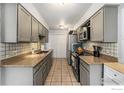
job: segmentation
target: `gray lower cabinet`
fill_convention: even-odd
[[[80,81],[81,85],[102,85],[103,81],[102,83],[102,64],[87,64],[85,61],[81,60],[80,63]]]
[[[24,67],[26,66],[22,67],[2,67],[1,70],[1,76],[2,74],[1,81],[2,85],[44,85],[46,79],[51,68],[52,64],[52,51],[47,57],[34,67]]]
[[[33,84],[36,85],[43,85],[44,84],[50,70],[52,65],[52,53],[51,53],[41,62],[42,63],[38,65],[38,68],[37,65],[34,69],[34,71],[35,75],[34,73]]]
[[[43,78],[42,69],[43,71],[42,67],[40,67],[37,72],[33,75],[33,85],[42,85],[43,83],[43,81],[42,76]]]
[[[80,68],[80,78],[81,76],[80,81],[81,85],[88,85],[89,77],[89,72],[86,68],[81,65]]]
[[[117,23],[118,17],[118,6],[114,5],[107,5],[109,6],[105,6],[96,13],[91,17],[90,21],[91,35],[90,33],[91,37],[91,41],[107,42],[117,42],[117,27],[118,29],[117,25],[118,21]]]

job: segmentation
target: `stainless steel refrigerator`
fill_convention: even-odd
[[[78,41],[77,33],[74,31],[70,31],[67,36],[67,41],[66,54],[67,60],[69,65],[70,63],[70,66],[72,62],[71,61],[71,54],[73,51],[73,45],[77,43]]]

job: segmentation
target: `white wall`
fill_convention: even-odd
[[[26,8],[24,9],[26,9],[35,17],[48,29],[49,29],[48,25],[47,24],[43,18],[41,14],[40,16],[40,14],[36,9],[33,4],[29,3],[21,3],[22,6]]]
[[[0,5],[0,43],[1,41],[1,3]],[[0,68],[0,86],[1,84],[1,66]],[[1,63],[1,57],[0,59],[0,65]],[[1,47],[0,50],[1,52]]]
[[[68,30],[50,30],[49,33],[50,31],[49,36],[49,43],[47,44],[48,46],[48,48],[54,49],[53,56],[55,58],[66,58],[66,42]]]
[[[1,41],[1,3],[0,5],[0,43]]]
[[[80,20],[75,24],[74,29],[76,29],[82,24],[86,21],[96,12],[106,4],[104,3],[95,3],[91,5],[91,6],[86,12]]]
[[[119,59],[120,63],[123,63],[124,65],[124,4],[120,4],[118,11],[119,15],[118,13],[118,33],[119,31],[118,36],[118,47],[119,53],[118,56],[119,54]]]

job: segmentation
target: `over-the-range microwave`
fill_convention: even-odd
[[[79,35],[79,39],[82,40],[89,40],[90,38],[90,27],[82,27],[82,28]]]

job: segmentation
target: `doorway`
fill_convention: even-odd
[[[53,53],[53,57],[56,58],[66,58],[66,43],[67,39],[66,41],[67,35],[65,34],[55,34],[51,33],[49,37],[49,44],[50,48],[54,50]]]

